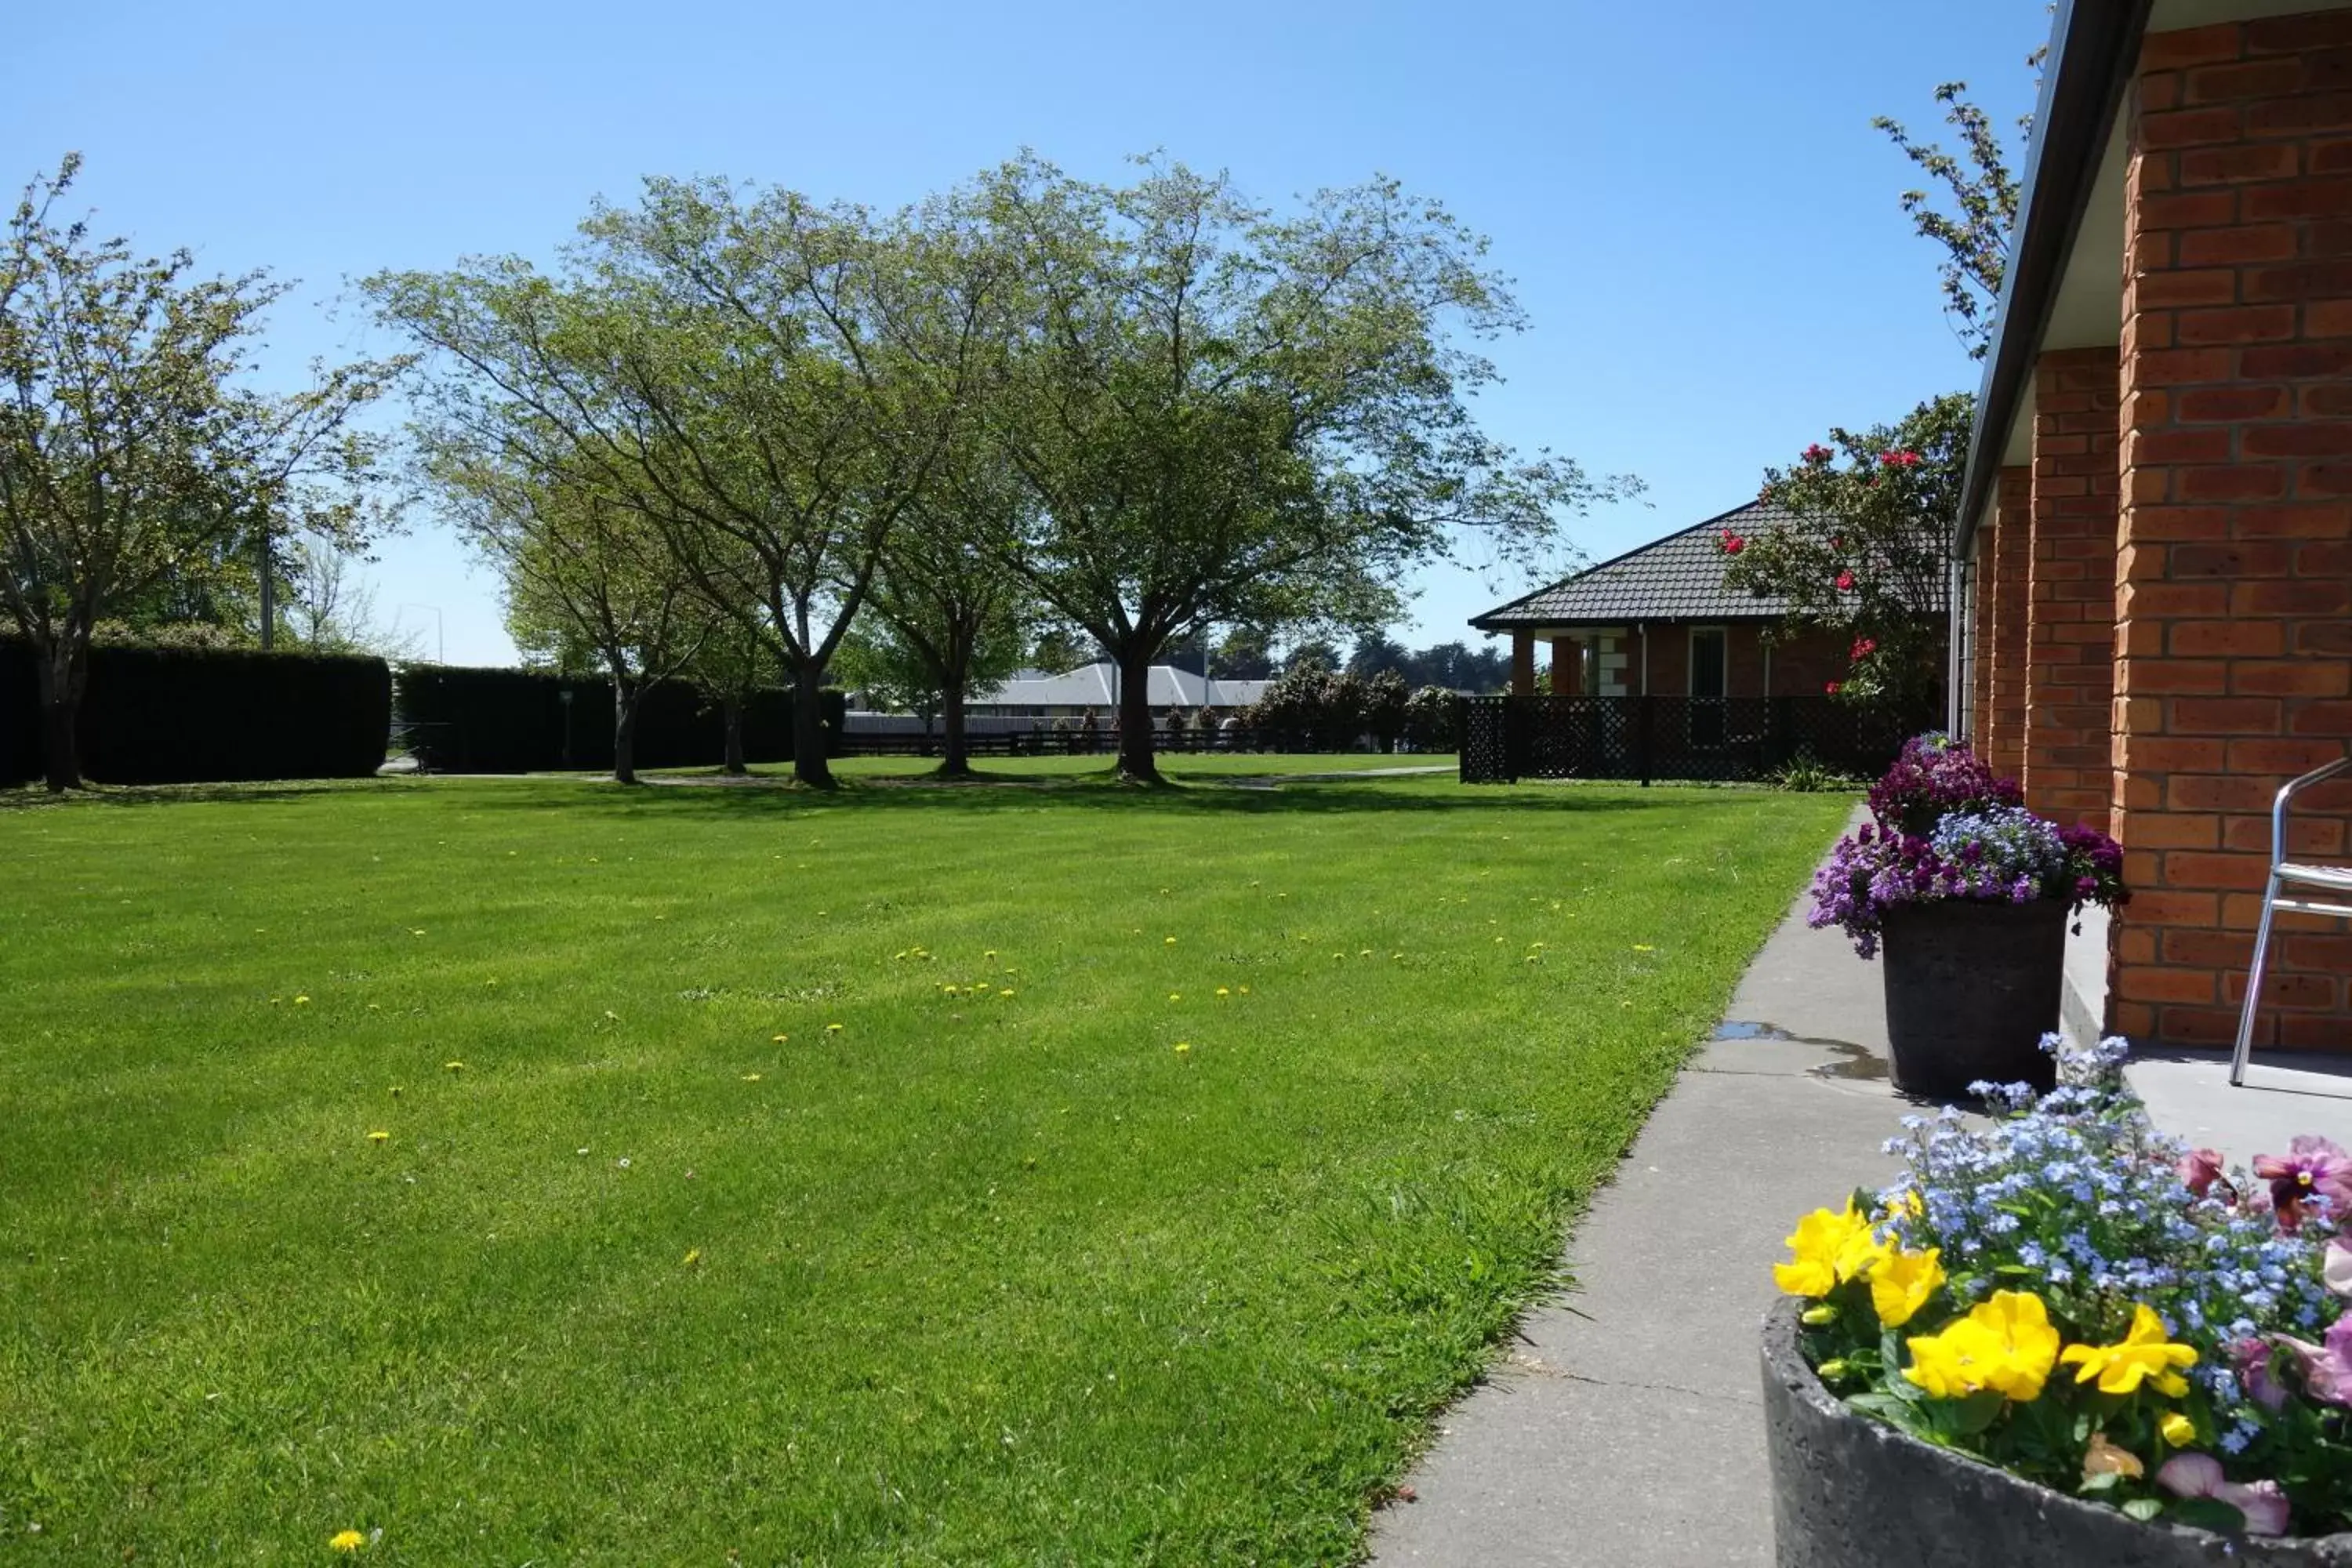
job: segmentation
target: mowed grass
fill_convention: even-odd
[[[1370,1512],[1518,1310],[1550,1287],[1563,1225],[1610,1167],[1848,808],[1843,797],[1615,787],[1467,788],[1444,778],[1137,792],[1099,786],[613,789],[567,781],[454,781],[150,795],[0,810],[0,1561],[317,1563],[336,1531],[380,1531],[362,1561],[419,1564],[1341,1563],[1360,1553]]]

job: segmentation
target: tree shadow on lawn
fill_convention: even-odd
[[[1762,791],[1562,786],[1479,788],[1420,785],[1391,779],[1263,784],[1201,782],[1159,788],[1120,786],[1099,775],[1043,780],[1001,775],[977,783],[860,781],[830,794],[783,785],[606,788],[562,803],[569,809],[586,807],[642,818],[756,820],[772,816],[839,813],[890,816],[912,812],[982,815],[1053,810],[1120,815],[1244,816],[1473,813],[1482,816],[1712,810],[1759,798]],[[469,804],[480,809],[541,810],[553,803],[542,790],[482,791]]]
[[[93,784],[56,795],[37,785],[0,789],[0,814],[96,805],[117,807],[228,803],[282,803],[324,795],[365,793],[382,781],[368,779],[342,781],[259,781],[204,784]],[[411,787],[404,782],[395,788]]]

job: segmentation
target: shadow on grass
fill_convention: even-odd
[[[885,816],[919,812],[974,815],[1039,810],[1213,816],[1312,814],[1567,814],[1707,810],[1754,798],[1759,792],[1556,786],[1475,788],[1392,779],[1282,781],[1274,788],[1260,781],[1197,781],[1148,788],[1119,784],[1102,775],[1041,779],[1001,775],[974,782],[857,780],[831,794],[793,787],[674,785],[598,791],[566,805],[643,818],[755,820],[780,815],[848,813]],[[483,791],[469,803],[480,810],[531,810],[550,805],[543,790]]]
[[[373,779],[275,782],[260,781],[206,784],[94,784],[57,795],[37,785],[0,789],[0,813],[100,805],[119,807],[208,803],[283,803],[325,795],[360,794],[413,787],[408,783]]]

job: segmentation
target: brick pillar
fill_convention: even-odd
[[[1514,629],[1512,636],[1511,694],[1515,696],[1531,696],[1536,694],[1537,684],[1536,674],[1535,640],[1530,633],[1523,629]]]
[[[1989,604],[1991,618],[1982,662],[1988,672],[1987,719],[1980,752],[2000,777],[2020,778],[2023,774],[2026,701],[2027,630],[2032,552],[2032,468],[2020,464],[2000,469],[1990,537],[1979,554],[1992,575],[1979,590]]]
[[[2119,359],[2114,348],[2044,352],[2037,364],[2031,501],[2032,546],[2027,611],[2022,778],[2028,805],[2063,822],[2105,826],[2110,790],[2109,731],[2114,640],[2113,563],[2117,523],[2116,416]]]
[[[2335,11],[2149,35],[2130,105],[2133,152],[2126,179],[2122,527],[2117,562],[2118,641],[2113,779],[2114,825],[2137,895],[2117,919],[2110,987],[2112,1026],[2137,1037],[2216,1045],[2233,1036],[2270,845],[2269,802],[2285,777],[2342,754],[2352,731],[2352,102],[2342,90],[2352,49],[2352,12]],[[2352,1041],[2352,943],[2339,924],[2285,917],[2259,1042],[2299,1046]],[[2342,858],[2352,792],[2337,792],[2298,827],[2289,847],[2303,858]]]

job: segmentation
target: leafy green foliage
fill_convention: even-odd
[[[29,185],[0,238],[0,603],[38,658],[49,787],[62,791],[80,782],[73,738],[92,636],[100,621],[150,614],[161,598],[205,595],[238,550],[264,526],[349,543],[384,521],[370,497],[382,440],[355,427],[352,416],[382,395],[399,362],[317,366],[314,385],[292,395],[267,395],[246,384],[265,312],[289,287],[257,271],[232,278],[196,278],[189,251],[142,258],[125,238],[97,238],[83,222],[60,222],[51,211],[70,188],[80,161],[69,154],[56,175]]]
[[[1317,195],[1288,217],[1249,204],[1229,181],[1153,158],[1123,187],[1087,183],[1032,157],[1009,163],[957,197],[1000,249],[1008,347],[979,411],[990,435],[1034,494],[1027,528],[1003,539],[1003,553],[1050,608],[1092,635],[1126,669],[1130,709],[1122,726],[1121,771],[1139,779],[1156,774],[1142,695],[1147,667],[1205,622],[1374,624],[1386,618],[1404,572],[1475,540],[1493,557],[1523,564],[1547,557],[1565,519],[1629,483],[1594,480],[1562,458],[1517,456],[1479,432],[1467,402],[1496,373],[1472,344],[1520,327],[1520,310],[1484,258],[1485,242],[1443,209],[1385,180]]]
[[[1813,444],[1790,469],[1768,468],[1761,498],[1794,513],[1793,522],[1770,524],[1750,536],[1726,531],[1718,543],[1728,558],[1724,576],[1727,586],[1788,600],[1790,626],[1822,629],[1850,639],[1851,671],[1831,691],[1847,700],[1914,713],[1936,680],[1944,655],[1948,546],[1966,461],[1974,398],[1955,393],[1923,403],[1900,423],[1858,431],[1832,428],[1830,445]]]
[[[1937,270],[1946,310],[1971,358],[1982,359],[1990,347],[1993,309],[2000,299],[2020,193],[2001,137],[1984,110],[1968,100],[1965,81],[1940,83],[1933,95],[1961,140],[1958,155],[1937,143],[1918,142],[1896,121],[1881,115],[1872,122],[1942,190],[1943,206],[1924,189],[1905,191],[1900,202],[1919,235],[1938,244],[1947,253]],[[2017,121],[2021,140],[2032,131],[2031,114]],[[2029,62],[2038,69],[2043,55],[2038,50]]]

